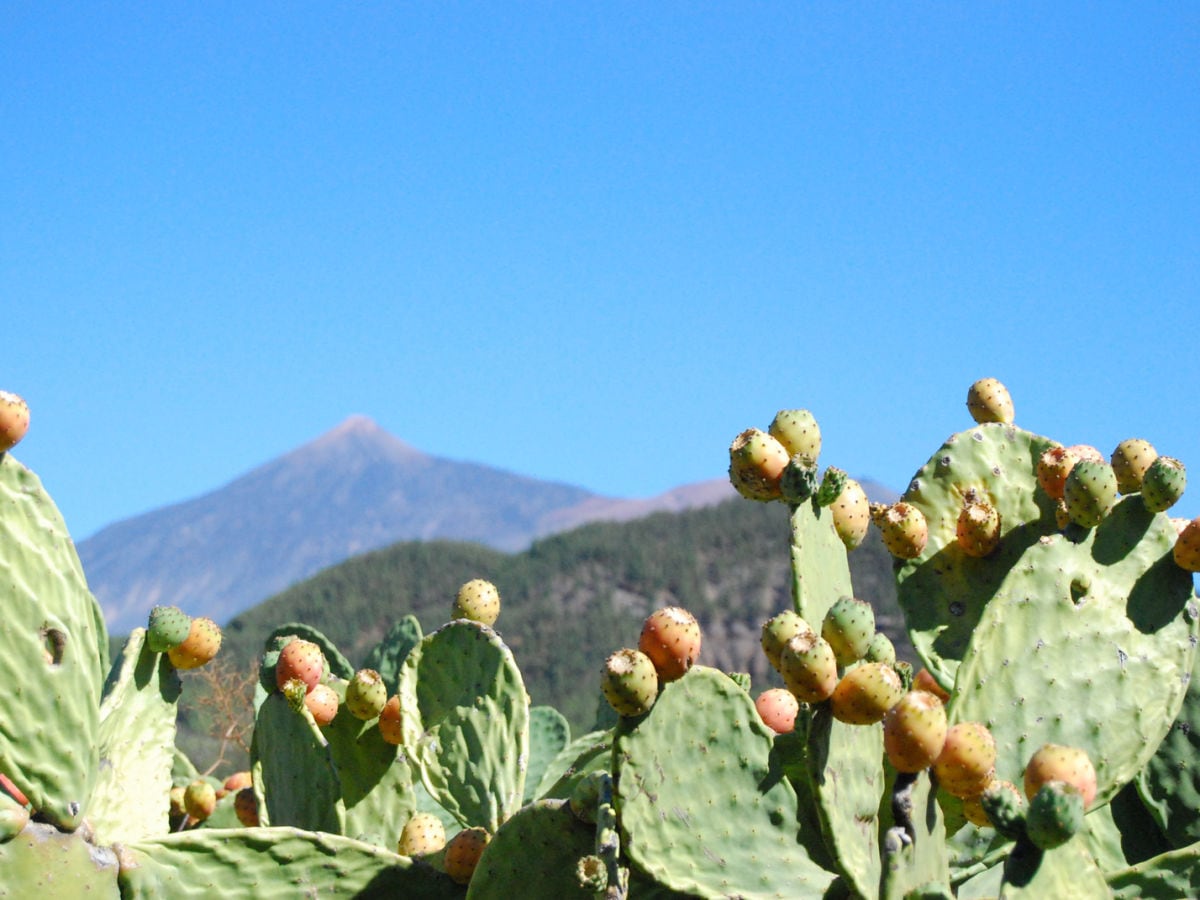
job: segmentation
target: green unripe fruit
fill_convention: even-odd
[[[625,648],[610,655],[606,661],[601,683],[602,692],[615,711],[621,716],[632,717],[646,713],[653,705],[658,693],[658,675],[653,660],[640,650]]]
[[[769,501],[781,498],[780,484],[783,472],[790,459],[788,452],[778,439],[758,429],[751,428],[736,436],[729,449],[730,458],[729,475],[732,486],[745,498],[760,501]]]
[[[1177,459],[1170,457],[1158,456],[1146,470],[1141,485],[1142,496],[1147,509],[1156,512],[1166,511],[1181,498],[1186,488],[1187,479],[1185,465]]]
[[[191,617],[175,606],[158,606],[153,607],[149,615],[146,639],[147,646],[154,652],[163,653],[180,646],[188,637],[191,627]]]
[[[818,424],[810,411],[803,409],[778,411],[767,432],[782,444],[791,458],[799,456],[807,466],[815,466],[821,449],[821,434]]]
[[[872,638],[863,657],[865,661],[883,663],[893,667],[898,659],[893,643],[885,633],[877,631]]]
[[[185,790],[183,800],[185,809],[189,817],[197,821],[203,821],[213,814],[217,803],[215,788],[208,781],[198,780],[188,785]]]
[[[790,459],[781,476],[780,485],[781,498],[789,504],[796,505],[807,502],[818,490],[817,467],[801,454],[796,454]]]
[[[844,490],[850,480],[844,470],[834,467],[828,467],[824,472],[816,499],[819,507],[828,507],[835,503]]]
[[[766,621],[762,626],[761,643],[764,653],[777,672],[780,668],[780,657],[783,649],[789,640],[802,633],[813,634],[813,630],[806,621],[793,611],[786,610]]]
[[[1025,834],[1026,811],[1027,807],[1025,799],[1016,785],[1006,781],[993,781],[984,790],[980,797],[980,803],[989,821],[999,834],[1011,840],[1020,840]]]
[[[831,647],[839,665],[847,666],[861,659],[866,653],[875,632],[875,619],[873,609],[869,603],[849,596],[842,596],[830,607],[823,620],[821,634]]]
[[[577,863],[576,870],[576,878],[581,888],[586,892],[593,895],[600,895],[608,886],[608,873],[604,862],[598,855],[590,854],[580,858]]]
[[[1033,844],[1043,850],[1049,850],[1068,842],[1083,826],[1084,798],[1074,786],[1061,781],[1049,781],[1041,787],[1030,802],[1025,819],[1027,837]]]
[[[491,627],[496,621],[500,613],[500,596],[494,584],[482,579],[474,579],[462,585],[458,591],[451,615],[451,619],[468,619]]]
[[[360,669],[347,684],[345,700],[345,706],[354,717],[367,722],[379,716],[388,699],[387,688],[380,673],[372,669]]]
[[[1117,479],[1118,489],[1121,494],[1130,494],[1140,491],[1144,474],[1146,470],[1158,456],[1157,451],[1149,442],[1142,439],[1133,438],[1120,442],[1110,455],[1110,461]]]
[[[809,631],[791,638],[785,645],[780,655],[780,672],[786,686],[801,702],[818,703],[827,700],[832,694],[838,682],[837,661],[829,642]]]
[[[994,422],[1010,424],[1014,421],[1014,406],[1007,388],[995,378],[983,378],[972,384],[968,392],[967,405],[972,418],[979,424]]]
[[[1109,513],[1115,504],[1117,496],[1117,481],[1112,466],[1105,462],[1082,459],[1071,468],[1064,486],[1064,500],[1069,518],[1074,523],[1085,528],[1095,528]]]

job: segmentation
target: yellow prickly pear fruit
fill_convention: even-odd
[[[889,506],[881,504],[872,504],[870,508],[872,520],[880,530],[885,546],[892,555],[901,559],[914,559],[922,553],[928,541],[928,524],[925,516],[919,508],[904,501],[900,501]]]
[[[1126,495],[1140,491],[1143,477],[1146,470],[1159,454],[1148,441],[1138,438],[1130,438],[1119,443],[1110,456],[1110,463],[1116,475],[1119,493]]]
[[[993,422],[1011,424],[1014,418],[1014,406],[1007,388],[995,378],[984,378],[973,383],[968,391],[967,406],[973,419],[980,424]]]
[[[743,497],[764,502],[779,499],[781,495],[780,481],[791,457],[784,446],[776,437],[753,427],[736,436],[729,449],[730,457],[729,475],[731,483]]]
[[[397,852],[408,857],[426,856],[441,851],[446,845],[446,835],[444,826],[440,819],[431,813],[417,812],[405,824],[398,839]]]
[[[21,397],[13,393],[5,391],[0,391],[0,453],[6,452],[19,443],[28,431],[30,419],[30,414],[28,405]]]
[[[483,579],[474,579],[462,585],[457,594],[451,616],[454,619],[466,619],[490,626],[496,622],[500,613],[500,596],[494,584]]]
[[[1173,549],[1173,559],[1179,567],[1191,572],[1200,572],[1200,516],[1183,526],[1179,533]]]
[[[923,691],[910,691],[891,707],[883,719],[885,751],[890,762],[899,773],[915,773],[931,766],[941,753],[948,729],[945,710],[941,700],[933,694]]]
[[[982,559],[995,551],[999,544],[1001,535],[1001,516],[996,507],[986,498],[973,491],[969,491],[959,514],[956,526],[956,543],[963,552],[969,556]]]
[[[193,669],[204,665],[217,655],[222,641],[221,628],[209,617],[197,617],[192,620],[187,638],[180,644],[168,650],[168,656],[173,666],[178,669]]]
[[[814,466],[818,459],[821,447],[821,434],[818,424],[810,411],[804,409],[782,410],[778,411],[767,432],[782,444],[790,458],[799,455],[808,466]]]
[[[846,478],[844,488],[830,507],[833,524],[837,534],[848,551],[853,550],[860,546],[869,528],[870,520],[870,507],[868,499],[860,483],[853,478]]]

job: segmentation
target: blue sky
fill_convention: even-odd
[[[826,435],[823,461],[901,488],[949,434],[967,426],[966,387],[979,376],[999,376],[1013,391],[1019,425],[1066,442],[1111,447],[1134,435],[1193,465],[1195,485],[1176,511],[1200,514],[1200,169],[1200,7],[1193,4],[210,3],[200,4],[7,4],[0,24],[0,301],[8,319],[1,387],[25,395],[33,410],[32,432],[14,454],[42,475],[78,540],[113,521],[206,492],[361,412],[420,449],[627,497],[723,475],[730,439],[785,407],[811,408]]]

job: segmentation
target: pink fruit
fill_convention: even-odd
[[[782,688],[773,688],[761,692],[755,702],[756,709],[763,722],[776,733],[782,734],[789,733],[794,730],[795,719],[799,709],[798,701],[790,691]]]
[[[323,727],[328,725],[335,719],[339,706],[339,696],[328,684],[317,684],[305,695],[304,702],[317,725]]]
[[[1042,786],[1051,781],[1062,781],[1075,787],[1083,797],[1085,809],[1089,808],[1097,793],[1097,778],[1095,769],[1086,752],[1078,748],[1048,743],[1035,752],[1027,764],[1024,774],[1024,788],[1027,797],[1032,800]]]
[[[322,651],[317,644],[301,639],[295,639],[290,642],[280,651],[276,667],[276,681],[279,688],[283,689],[289,681],[297,680],[305,684],[306,692],[312,690],[321,679],[324,673],[324,659]]]
[[[701,646],[701,632],[695,617],[689,612],[679,607],[665,607],[652,613],[644,622],[639,641],[639,649],[653,661],[660,682],[670,682],[683,676],[697,660]]]

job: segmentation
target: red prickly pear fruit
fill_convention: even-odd
[[[400,745],[403,740],[402,734],[400,701],[398,695],[393,695],[388,699],[380,713],[378,721],[378,726],[382,739],[386,742],[393,745]]]
[[[900,501],[889,506],[881,504],[871,504],[870,508],[872,520],[880,530],[885,546],[892,555],[901,559],[914,559],[922,554],[928,539],[928,524],[925,516],[919,508],[904,501]]]
[[[869,603],[849,596],[843,596],[833,603],[827,611],[822,623],[821,636],[829,643],[840,666],[847,666],[861,659],[866,653],[875,632],[875,618],[873,609]]]
[[[699,625],[691,613],[681,607],[666,607],[657,610],[645,619],[637,647],[652,660],[661,682],[669,682],[682,677],[696,661],[700,652],[702,639]]]
[[[306,691],[310,691],[320,682],[325,670],[325,662],[323,654],[319,646],[312,642],[297,638],[290,642],[280,650],[275,669],[277,686],[282,690],[290,680],[297,679],[305,685]]]
[[[785,644],[780,656],[780,673],[788,690],[800,701],[808,703],[819,703],[829,699],[837,685],[838,679],[836,657],[828,642],[811,631],[796,635]]]
[[[222,641],[222,633],[220,627],[209,617],[197,617],[192,620],[187,638],[177,646],[168,650],[168,657],[173,666],[178,669],[193,669],[204,665],[217,655]]]
[[[913,690],[919,690],[928,692],[933,694],[945,704],[950,701],[950,693],[943,688],[935,679],[928,669],[922,668],[914,677],[912,687]]]
[[[1187,484],[1186,468],[1182,462],[1172,457],[1158,456],[1147,469],[1144,475],[1141,487],[1142,496],[1146,508],[1154,512],[1164,512],[1172,507],[1183,495]]]
[[[888,710],[904,695],[904,687],[897,673],[888,665],[881,663],[865,663],[848,670],[839,681],[830,698],[831,711],[835,718],[848,724],[867,725],[882,721]]]
[[[761,692],[756,699],[755,707],[764,724],[778,734],[785,734],[793,731],[799,707],[796,697],[788,690],[781,688],[773,688]]]
[[[327,684],[316,684],[304,697],[304,703],[318,726],[327,726],[335,719],[339,706],[339,698],[337,692]]]
[[[966,555],[976,558],[983,558],[991,554],[999,545],[1001,534],[1001,515],[992,502],[973,491],[968,491],[956,523],[956,543]]]
[[[606,661],[601,683],[602,692],[614,710],[621,716],[632,717],[641,715],[649,711],[657,697],[659,686],[659,677],[653,661],[643,651],[626,648],[609,655]]]
[[[445,845],[444,868],[452,880],[461,885],[465,885],[469,883],[484,850],[491,839],[491,835],[483,827],[472,827],[460,831]]]
[[[347,684],[345,700],[345,706],[354,717],[364,721],[368,721],[377,717],[387,701],[387,687],[378,671],[371,669],[360,669]]]
[[[1094,528],[1110,513],[1117,499],[1117,485],[1115,473],[1107,462],[1082,459],[1072,467],[1067,477],[1064,488],[1064,499],[1070,521],[1084,528]]]
[[[189,637],[192,621],[191,617],[175,606],[156,605],[149,613],[146,637],[146,643],[151,651],[159,653],[167,652],[183,643]]]
[[[997,752],[994,737],[986,726],[979,722],[959,722],[948,729],[942,750],[932,767],[941,786],[951,795],[964,800],[978,797],[994,779],[994,770]]]
[[[732,486],[745,498],[764,502],[779,499],[781,495],[781,478],[790,458],[786,449],[778,439],[758,429],[750,428],[738,435],[731,444],[729,451],[730,457],[729,475]]]
[[[185,788],[183,800],[185,811],[190,818],[198,822],[206,820],[215,810],[217,799],[214,787],[205,780],[195,780]]]
[[[1179,531],[1173,550],[1173,559],[1176,565],[1189,572],[1200,572],[1200,515],[1198,517],[1185,524]]]
[[[800,456],[804,464],[811,467],[816,465],[821,447],[821,432],[816,420],[807,409],[779,410],[769,427],[768,433],[782,444],[790,458]]]
[[[948,729],[945,710],[940,699],[932,693],[921,691],[909,691],[888,711],[883,720],[885,752],[892,765],[899,773],[916,773],[931,766],[941,753]]]
[[[30,412],[26,401],[16,394],[5,391],[0,391],[0,454],[5,453],[21,441],[28,431],[30,420]]]
[[[1140,491],[1145,471],[1158,456],[1157,451],[1147,440],[1136,438],[1130,438],[1119,443],[1110,456],[1110,463],[1116,475],[1119,493],[1126,495]]]
[[[0,791],[5,793],[22,806],[29,806],[29,801],[26,795],[4,774],[0,774]]]
[[[447,840],[444,825],[437,816],[426,812],[416,812],[405,824],[398,839],[397,852],[401,855],[413,858],[434,854],[446,847]]]
[[[780,671],[780,656],[785,645],[793,637],[802,633],[812,634],[813,630],[806,621],[793,611],[785,610],[765,622],[762,627],[761,643],[764,653],[775,670]]]
[[[230,793],[235,793],[243,788],[251,786],[252,782],[251,772],[244,770],[229,775],[225,780],[221,789],[218,793],[218,799]]]
[[[260,823],[256,796],[253,787],[247,786],[238,790],[234,798],[234,812],[239,822],[246,827],[258,827]]]
[[[867,533],[871,519],[869,501],[860,483],[852,478],[847,478],[843,490],[830,507],[832,520],[836,533],[849,552],[861,545]]]
[[[975,422],[981,424],[994,422],[998,423],[1011,424],[1014,419],[1014,405],[1008,390],[1000,381],[994,378],[984,378],[973,383],[968,390],[967,405],[970,413]]]
[[[490,626],[495,623],[500,613],[500,595],[494,584],[483,579],[473,579],[462,585],[457,593],[451,616],[454,619],[466,619]]]
[[[1072,785],[1080,792],[1084,801],[1084,809],[1090,808],[1097,791],[1097,776],[1092,763],[1083,749],[1048,743],[1037,750],[1027,763],[1023,777],[1026,796],[1032,800],[1042,786],[1051,781],[1062,781]]]

